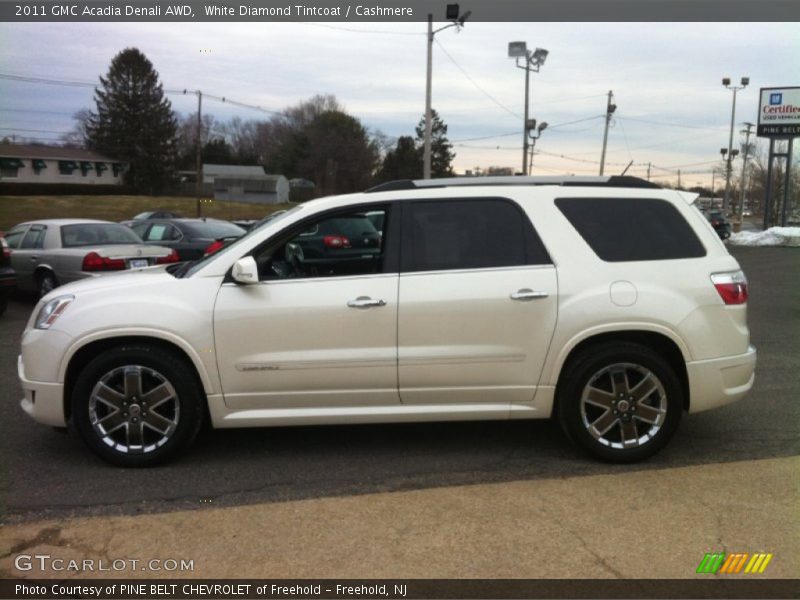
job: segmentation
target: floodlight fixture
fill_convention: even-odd
[[[516,58],[525,57],[527,54],[527,47],[526,42],[522,41],[515,42],[510,42],[508,45],[508,58]]]
[[[720,152],[723,157],[727,154],[728,150],[727,148],[722,148],[721,147]]]
[[[548,123],[546,122],[542,122],[538,127],[538,129],[539,133],[540,133],[545,130],[548,126]]]
[[[459,15],[459,4],[447,4],[446,9],[446,16],[447,20],[453,21],[458,19]]]
[[[467,11],[462,15],[458,19],[458,23],[463,27],[466,21],[471,15],[471,11]]]
[[[541,48],[536,48],[531,58],[532,62],[539,66],[543,65],[549,53],[549,51],[545,49]]]
[[[726,86],[730,85],[731,81],[730,78],[726,77],[722,79],[722,83],[725,87]]]
[[[749,84],[749,77],[742,77],[741,80],[741,85],[744,86],[750,85]]]

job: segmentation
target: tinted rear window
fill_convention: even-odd
[[[514,204],[502,199],[460,199],[456,200],[412,202],[405,208],[404,245],[410,250],[403,255],[404,271],[494,268],[532,264],[545,264],[549,262],[549,257],[538,239],[528,220]]]
[[[119,244],[141,244],[142,240],[129,228],[120,224],[106,223],[85,223],[81,224],[65,225],[61,227],[62,247],[76,247],[94,245]]]
[[[235,224],[227,222],[197,222],[183,226],[190,232],[192,237],[196,238],[213,239],[227,237],[239,237],[245,234],[245,230]]]
[[[560,198],[555,201],[556,205],[601,260],[611,262],[659,260],[693,258],[705,256],[706,250],[691,227],[677,209],[667,201],[650,198]]]

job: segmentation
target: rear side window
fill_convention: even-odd
[[[528,219],[517,206],[510,201],[499,199],[473,199],[413,202],[404,205],[403,271],[422,271],[493,268],[534,264],[546,264],[552,262]]]
[[[664,200],[649,198],[560,198],[555,200],[556,205],[601,260],[610,262],[660,260],[694,258],[705,256],[706,250],[687,221],[673,205]]]
[[[42,225],[33,225],[22,240],[20,247],[20,249],[38,249],[42,248],[46,230],[46,227]]]

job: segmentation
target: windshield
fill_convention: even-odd
[[[120,224],[110,223],[79,223],[81,224],[65,225],[61,227],[62,246],[66,248],[96,245],[121,244],[143,244],[141,238],[129,228]]]
[[[225,247],[226,251],[231,248],[238,246],[244,243],[252,237],[257,232],[267,225],[271,225],[286,218],[302,209],[303,205],[298,205],[284,212],[270,220],[259,223],[248,231],[244,235]],[[219,257],[218,253],[207,255],[200,259],[191,262],[187,262],[174,272],[172,274],[176,277],[180,278],[185,277],[190,277],[206,264],[210,259]]]

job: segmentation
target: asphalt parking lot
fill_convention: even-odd
[[[759,353],[755,388],[744,401],[713,411],[685,418],[675,438],[661,454],[644,463],[631,466],[606,465],[586,458],[569,445],[554,422],[498,422],[290,428],[204,431],[193,448],[173,463],[153,469],[129,470],[108,466],[84,448],[80,440],[32,422],[19,408],[20,389],[15,375],[19,336],[33,305],[31,300],[14,299],[0,322],[0,468],[0,496],[5,524],[44,519],[99,515],[127,515],[175,511],[212,503],[217,507],[469,485],[609,475],[795,456],[800,448],[800,380],[797,376],[800,354],[800,248],[732,248],[749,278],[751,295],[749,318],[752,340]],[[735,494],[733,487],[720,494]]]

